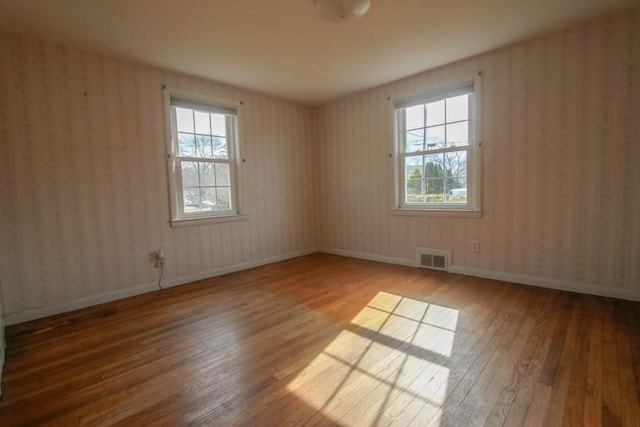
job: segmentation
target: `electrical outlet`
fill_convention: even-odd
[[[479,252],[479,241],[477,240],[472,240],[471,243],[471,251],[475,252]]]
[[[158,268],[162,268],[164,267],[164,263],[165,257],[163,249],[160,249],[155,252],[155,267]]]

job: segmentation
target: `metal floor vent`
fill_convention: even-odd
[[[451,257],[451,251],[440,249],[420,248],[416,248],[417,259],[419,267],[444,271],[448,271],[449,265],[449,261]]]

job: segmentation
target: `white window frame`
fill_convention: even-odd
[[[241,112],[242,102],[221,98],[209,96],[186,90],[164,86],[163,91],[165,114],[167,149],[167,159],[171,216],[170,223],[174,227],[241,220],[246,219],[247,215],[242,212],[243,205],[241,179],[241,169],[243,161],[240,152],[240,135]],[[184,159],[178,155],[177,126],[174,104],[216,112],[234,112],[235,120],[235,126],[228,127],[228,160],[226,160],[230,167],[231,209],[191,213],[185,212],[180,162]]]
[[[481,103],[482,91],[481,72],[467,78],[451,80],[422,88],[418,91],[389,98],[393,124],[394,182],[394,203],[392,207],[392,213],[402,215],[425,215],[475,217],[481,216],[481,150],[482,146],[481,119]],[[473,94],[472,108],[469,113],[470,130],[467,163],[467,204],[451,203],[427,203],[421,204],[405,202],[405,130],[400,111],[405,108],[454,96],[456,91],[471,86]]]

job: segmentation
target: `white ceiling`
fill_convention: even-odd
[[[371,0],[371,10],[362,20],[333,24],[322,21],[314,14],[313,0],[0,0],[0,29],[123,57],[276,95],[309,104],[319,104],[351,92],[391,81],[504,45],[638,5],[640,0]]]

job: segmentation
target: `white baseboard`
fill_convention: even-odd
[[[495,271],[457,265],[450,265],[449,272],[459,274],[534,286],[634,301],[640,301],[640,293],[625,289],[599,286],[595,285]],[[417,261],[413,259],[399,258],[349,250],[321,247],[292,252],[267,258],[233,265],[210,270],[193,275],[176,278],[163,283],[163,287],[167,288],[252,268],[318,252],[412,267],[417,267]],[[4,317],[4,324],[8,326],[50,316],[157,290],[156,282],[82,298],[53,306],[33,309],[22,312],[9,314]],[[4,339],[0,344],[2,351],[0,357],[4,358]],[[0,366],[0,380],[1,378],[1,364]]]
[[[9,314],[5,316],[5,322],[7,326],[13,325],[33,320],[51,316],[116,300],[145,293],[159,289],[157,283],[150,283],[133,287],[104,293],[81,298],[55,305],[32,309],[21,312]]]
[[[86,297],[51,306],[27,310],[22,312],[9,314],[4,317],[5,324],[8,326],[71,311],[96,305],[124,298],[158,290],[158,284],[155,282],[133,287]],[[318,252],[318,248],[309,248],[309,249],[297,251],[262,259],[242,263],[209,270],[192,275],[175,278],[162,283],[163,288],[167,288],[189,283],[200,280],[227,274],[252,268]]]
[[[620,299],[634,301],[640,301],[640,293],[620,288],[598,286],[598,285],[524,275],[488,270],[452,264],[448,270],[451,273],[496,280],[520,284],[579,293]],[[318,251],[325,253],[373,261],[400,265],[412,267],[418,267],[417,260],[402,258],[398,258],[362,252],[322,247]]]
[[[340,249],[321,247],[317,251],[324,253],[361,259],[378,262],[401,265],[412,267],[417,267],[417,260],[391,257],[381,255],[362,252]]]
[[[520,284],[585,294],[614,298],[633,301],[640,301],[640,293],[621,288],[599,286],[594,284],[590,284],[547,278],[487,270],[477,268],[455,265],[451,265],[448,272],[459,274]]]
[[[307,249],[288,253],[267,258],[251,261],[210,270],[189,276],[184,276],[163,282],[163,288],[168,288],[200,280],[241,271],[257,267],[282,261],[318,252],[318,248],[313,248]]]

